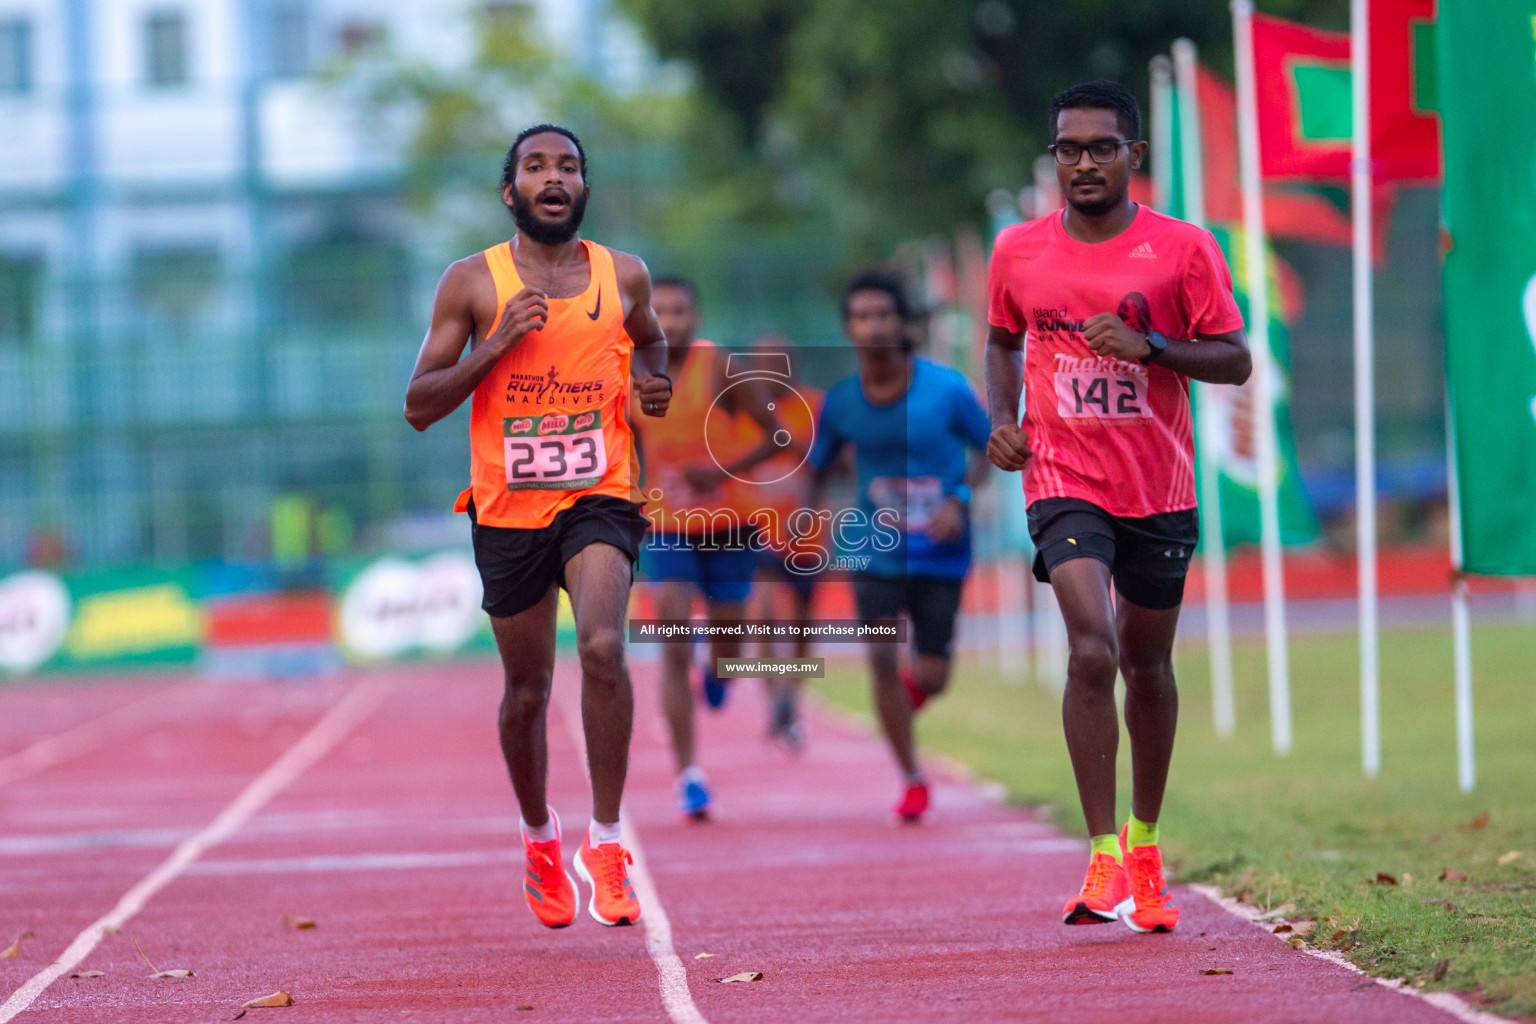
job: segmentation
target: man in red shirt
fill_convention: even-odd
[[[1066,209],[1003,231],[996,240],[989,275],[988,397],[992,427],[987,455],[1001,470],[1023,471],[1036,578],[1052,584],[1065,621],[1070,651],[1063,710],[1066,737],[1093,850],[1084,886],[1063,908],[1067,925],[1122,920],[1136,932],[1170,931],[1179,920],[1163,878],[1157,826],[1175,735],[1177,696],[1171,656],[1187,568],[1198,537],[1188,380],[1241,384],[1252,369],[1243,326],[1221,250],[1208,232],[1129,201],[1129,177],[1146,155],[1135,98],[1114,82],[1093,82],[1060,93],[1050,107],[1050,134]],[[1117,837],[1115,826],[1118,727],[1114,694],[1117,667],[1126,680],[1125,717],[1131,743],[1133,786],[1130,821]],[[1021,386],[1026,392],[1023,420],[1018,409]]]

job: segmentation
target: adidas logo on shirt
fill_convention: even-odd
[[[1149,242],[1143,242],[1132,250],[1129,255],[1133,258],[1155,259],[1158,257]]]

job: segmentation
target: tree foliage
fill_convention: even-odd
[[[1119,79],[1146,101],[1148,61],[1182,35],[1195,41],[1206,61],[1222,71],[1231,68],[1231,20],[1224,0],[1054,0],[904,0],[894,4],[861,0],[614,0],[639,25],[662,57],[683,61],[693,70],[697,93],[686,141],[695,151],[690,163],[735,183],[736,214],[761,219],[815,217],[869,255],[885,251],[896,240],[982,220],[985,196],[995,188],[1017,189],[1026,180],[1030,161],[1044,149],[1048,101],[1060,88],[1091,78]],[[1347,0],[1271,0],[1262,9],[1322,27],[1343,28],[1347,22]],[[710,186],[717,196],[729,190],[724,180]]]

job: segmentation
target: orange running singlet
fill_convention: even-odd
[[[579,297],[549,300],[549,317],[543,329],[528,333],[513,351],[501,359],[473,393],[471,421],[471,487],[461,494],[455,509],[463,512],[472,493],[477,522],[494,527],[543,528],[585,494],[604,494],[633,501],[635,481],[631,457],[633,437],[627,417],[633,344],[623,329],[623,305],[610,250],[583,239],[590,266],[589,285]],[[524,286],[513,262],[510,241],[484,251],[495,284],[497,309],[494,331],[510,298]]]
[[[659,526],[667,532],[696,533],[709,529],[703,515],[684,517],[685,512],[708,513],[736,506],[730,479],[710,492],[699,492],[689,485],[682,472],[687,466],[727,466],[741,453],[740,432],[733,416],[715,405],[714,374],[715,361],[723,356],[712,342],[698,338],[689,345],[665,418],[648,418],[637,424],[646,475],[644,494],[649,499],[654,497],[665,515]]]

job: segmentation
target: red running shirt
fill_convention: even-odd
[[[1152,329],[1179,340],[1228,332],[1244,327],[1222,251],[1209,232],[1139,205],[1131,227],[1110,241],[1090,245],[1070,237],[1062,225],[1064,211],[1006,229],[997,236],[989,271],[989,323],[1025,336],[1025,405],[1022,423],[1033,456],[1025,467],[1023,485],[1028,502],[1060,496],[1088,500],[1116,516],[1136,518],[1195,507],[1194,452],[1187,378],[1165,367],[1099,357],[1086,345],[1083,323],[1097,313],[1115,313],[1135,330]]]

